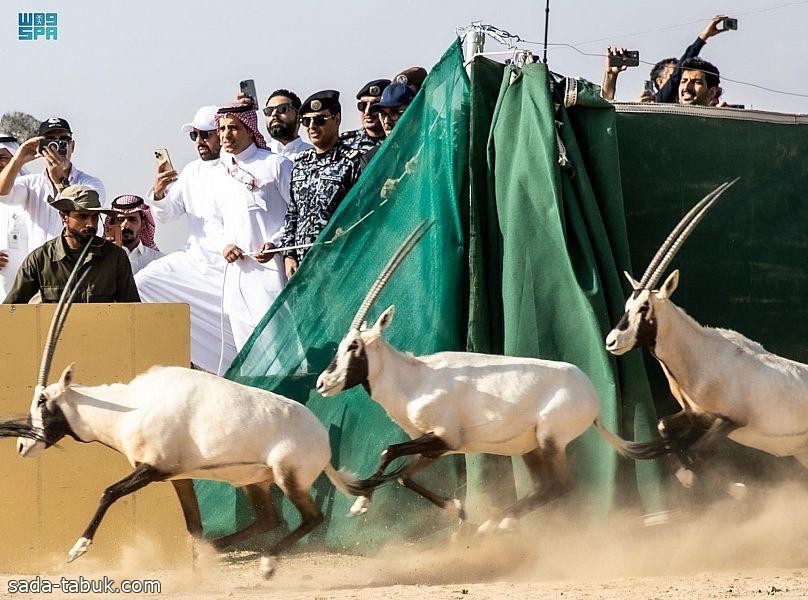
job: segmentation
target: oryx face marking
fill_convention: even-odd
[[[611,330],[606,339],[606,349],[613,354],[621,355],[636,347],[655,345],[657,333],[657,324],[654,314],[654,303],[656,299],[650,290],[635,290],[626,302],[624,314],[616,326]]]
[[[66,390],[60,383],[56,383],[44,388],[38,386],[35,391],[30,410],[29,419],[31,426],[42,434],[44,441],[24,438],[18,438],[17,449],[21,457],[36,457],[44,450],[58,442],[67,435],[77,439],[64,414],[57,401]]]
[[[367,385],[368,377],[368,362],[365,344],[360,331],[352,329],[341,342],[334,357],[329,365],[317,379],[317,390],[321,395],[329,397],[360,384]]]

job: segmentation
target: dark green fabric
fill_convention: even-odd
[[[372,322],[389,304],[396,304],[396,315],[385,336],[397,348],[419,354],[466,347],[466,265],[462,206],[467,206],[468,114],[468,84],[459,43],[452,46],[430,74],[421,90],[350,193],[228,372],[227,378],[279,392],[308,405],[329,430],[334,464],[366,476],[374,470],[384,447],[408,438],[359,387],[326,400],[313,391],[317,376],[327,365],[365,295],[386,262],[407,235],[423,218],[434,221],[433,227],[391,280],[367,318]],[[393,535],[420,536],[449,525],[444,514],[410,491],[393,484],[377,490],[370,512],[356,519],[346,516],[352,500],[338,494],[323,476],[315,483],[314,496],[326,515],[326,524],[310,536],[337,547],[363,547]],[[454,495],[461,481],[462,461],[449,456],[418,477],[441,494]],[[213,490],[201,508],[210,517],[218,486],[226,504],[230,502],[227,486],[198,481],[196,489]],[[283,501],[284,518],[291,527],[299,523],[297,512]],[[233,522],[225,516],[220,530]],[[210,530],[218,525],[208,520]]]
[[[584,85],[579,91],[579,107],[555,110],[549,73],[544,65],[527,65],[523,70],[504,73],[492,124],[488,162],[493,176],[497,221],[502,240],[503,353],[559,360],[575,363],[589,375],[599,392],[604,423],[625,437],[648,438],[654,423],[653,407],[639,356],[622,364],[618,373],[602,342],[616,315],[621,314],[624,297],[617,269],[629,266],[619,179],[613,176],[618,162],[612,109]],[[601,511],[613,507],[619,491],[621,501],[638,487],[648,508],[660,507],[658,472],[652,467],[640,470],[637,484],[629,479],[634,465],[624,462],[619,469],[615,453],[590,430],[572,446],[571,457],[581,497]],[[559,147],[556,136],[556,120],[560,121],[560,133],[568,164],[559,167]]]
[[[683,114],[617,113],[617,120],[627,224],[630,237],[635,278],[639,278],[652,256],[672,228],[691,206],[722,182],[740,176],[741,180],[725,193],[687,241],[668,271],[678,267],[682,272],[673,300],[704,325],[735,329],[775,353],[800,362],[808,362],[808,345],[803,318],[808,294],[808,271],[805,267],[805,224],[808,220],[808,202],[804,201],[808,187],[808,124],[783,124],[693,116]],[[646,361],[653,381],[660,415],[678,410],[656,359]]]

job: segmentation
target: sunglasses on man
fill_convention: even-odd
[[[207,140],[209,136],[216,131],[191,131],[189,134],[190,139],[195,142],[197,141],[197,138],[200,138],[202,140]]]
[[[312,124],[317,127],[322,127],[329,119],[334,118],[335,115],[316,115],[313,117],[305,117],[301,118],[301,123],[305,128],[309,128]]]
[[[277,112],[279,115],[283,115],[290,111],[297,111],[292,105],[288,103],[284,103],[271,107],[267,106],[262,110],[263,114],[267,117],[271,117],[273,113]]]

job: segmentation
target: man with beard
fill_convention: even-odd
[[[107,219],[107,225],[121,229],[121,243],[123,248],[127,253],[134,275],[151,262],[163,256],[156,244],[154,237],[155,231],[155,223],[149,207],[140,196],[130,195],[122,195],[114,199],[110,207],[115,212],[114,216]]]
[[[79,184],[89,186],[97,191],[102,205],[105,200],[105,190],[101,181],[77,169],[72,162],[75,144],[71,127],[64,118],[54,117],[42,122],[37,135],[21,144],[0,174],[0,202],[8,205],[21,207],[30,220],[30,231],[29,248],[34,248],[60,235],[62,227],[58,212],[52,209],[47,200],[55,196],[67,186]],[[19,175],[25,164],[41,157],[45,162],[45,168],[42,173]],[[47,144],[40,152],[40,141]]]
[[[720,93],[720,75],[717,67],[702,58],[695,57],[684,60],[680,65],[681,75],[678,90],[678,103],[684,105],[713,106]]]
[[[340,140],[341,107],[339,101],[339,92],[334,90],[324,90],[311,95],[303,104],[301,110],[301,122],[307,131],[314,148],[302,153],[295,164],[292,176],[289,206],[286,214],[281,247],[287,247],[313,243],[359,177],[359,161],[361,153]],[[307,248],[285,251],[284,258],[286,275],[290,279],[307,253]]]
[[[216,119],[222,149],[220,163],[215,177],[211,178],[211,190],[223,219],[226,241],[221,251],[224,258],[230,266],[226,273],[224,288],[224,307],[229,319],[236,346],[240,350],[286,283],[282,258],[276,253],[260,253],[276,248],[282,234],[289,196],[290,180],[293,163],[280,155],[270,152],[258,128],[257,110],[253,105],[236,102],[219,109]]]
[[[220,362],[220,353],[223,346],[222,363],[225,368],[237,354],[228,321],[221,322],[222,285],[225,265],[220,253],[225,238],[222,219],[210,190],[210,179],[219,162],[220,145],[215,120],[217,106],[207,106],[199,109],[191,122],[181,127],[195,145],[200,158],[185,166],[179,176],[172,170],[158,171],[150,199],[150,206],[157,221],[165,223],[186,216],[189,228],[189,238],[185,247],[152,262],[139,271],[135,278],[143,302],[176,302],[189,304],[191,315],[191,361],[206,370],[216,372]]]
[[[295,93],[285,89],[278,89],[271,94],[263,111],[265,118],[267,130],[271,138],[268,148],[273,152],[289,159],[295,161],[300,153],[313,147],[310,143],[305,142],[299,135],[301,101]]]
[[[360,89],[356,96],[358,101],[357,106],[359,113],[362,128],[346,132],[340,135],[340,140],[349,146],[363,153],[380,144],[385,138],[385,134],[377,115],[370,113],[370,106],[379,101],[383,91],[390,83],[390,79],[378,79],[369,82]]]
[[[385,89],[379,102],[374,103],[370,109],[371,113],[377,117],[382,125],[386,137],[390,135],[398,121],[415,96],[415,92],[404,82],[394,82]],[[360,160],[360,167],[362,172],[381,147],[380,145],[372,148],[363,155]]]
[[[20,267],[11,290],[4,300],[5,304],[26,303],[39,292],[44,303],[54,303],[58,301],[85,244],[92,244],[85,260],[90,266],[85,285],[78,291],[77,302],[140,302],[129,262],[124,251],[113,243],[95,236],[98,229],[100,213],[111,214],[102,208],[97,191],[85,185],[73,185],[66,188],[54,199],[49,199],[50,206],[57,210],[64,228],[60,236],[45,243],[29,254]]]

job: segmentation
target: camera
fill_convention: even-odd
[[[623,54],[610,54],[608,57],[608,63],[610,67],[618,67],[622,66],[629,67],[635,67],[639,66],[639,51],[626,50]]]
[[[69,140],[61,140],[47,139],[47,138],[40,141],[38,150],[40,155],[42,155],[45,148],[48,148],[62,156],[67,156],[67,152],[69,143]]]
[[[722,24],[722,30],[737,30],[738,20],[735,18],[724,17],[721,22]]]

